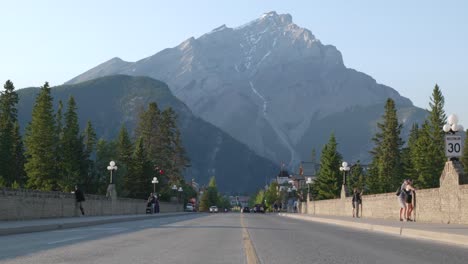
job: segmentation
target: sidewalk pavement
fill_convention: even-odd
[[[102,224],[122,222],[140,220],[144,220],[154,218],[161,218],[184,215],[189,213],[181,212],[177,213],[143,214],[104,216],[87,216],[63,218],[40,219],[34,220],[12,221],[0,221],[0,236],[7,235],[54,230],[61,229],[74,228],[88,226],[98,225]]]
[[[409,238],[426,239],[444,243],[455,244],[461,246],[468,247],[468,225],[444,224],[440,224],[413,222],[401,222],[397,220],[392,220],[365,218],[358,218],[335,216],[320,216],[300,214],[279,213],[280,216],[328,224],[332,224],[345,227],[359,229],[374,232],[380,232]]]

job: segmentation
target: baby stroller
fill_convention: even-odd
[[[147,205],[146,210],[146,214],[153,214],[153,205],[155,205],[151,202],[148,202]]]

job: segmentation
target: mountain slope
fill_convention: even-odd
[[[221,191],[230,192],[252,192],[264,184],[266,177],[271,177],[278,171],[272,162],[257,155],[246,146],[240,143],[216,127],[194,116],[184,103],[173,96],[166,84],[147,77],[133,77],[121,75],[104,77],[74,85],[65,85],[52,88],[52,93],[56,106],[59,99],[66,103],[70,95],[74,95],[78,108],[78,113],[80,120],[80,127],[83,129],[87,120],[91,120],[98,136],[108,139],[114,138],[118,134],[121,124],[125,124],[131,132],[136,124],[139,111],[145,107],[151,102],[155,101],[161,109],[171,106],[178,115],[178,123],[181,130],[182,140],[192,164],[186,173],[186,178],[195,178],[200,184],[206,184],[211,176],[216,175],[218,185]],[[24,129],[30,120],[35,97],[39,90],[36,87],[18,90],[20,98],[18,107],[21,126]]]
[[[222,129],[240,141],[248,145],[261,155],[276,161],[288,161],[291,165],[307,158],[310,151],[304,152],[303,147],[322,146],[325,142],[308,132],[322,129],[320,121],[334,115],[346,114],[348,110],[356,107],[365,108],[383,104],[389,97],[394,99],[399,108],[414,108],[410,100],[401,96],[392,88],[377,83],[372,77],[345,66],[341,54],[334,46],[322,44],[309,30],[300,27],[292,22],[292,18],[289,14],[279,15],[273,11],[247,24],[236,28],[229,28],[224,25],[196,39],[191,37],[176,47],[164,50],[152,56],[133,63],[120,63],[119,67],[111,69],[105,63],[69,81],[75,83],[99,76],[106,72],[122,73],[132,75],[150,76],[167,82],[175,96],[182,100],[197,115]],[[364,128],[353,125],[363,116],[352,116],[347,130],[357,135],[359,146],[366,145],[368,139],[361,136],[369,133],[369,127]],[[343,153],[351,159],[365,156],[360,148],[353,148]],[[338,129],[339,124],[331,124],[330,129]],[[410,111],[421,115],[423,110]],[[377,113],[384,112],[382,107]]]

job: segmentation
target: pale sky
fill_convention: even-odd
[[[390,1],[324,0],[320,1],[248,0],[224,1],[216,0],[178,1],[136,0],[130,1],[108,0],[83,0],[77,1],[49,0],[37,1],[13,0],[0,2],[0,83],[10,78],[17,88],[42,85],[47,80],[54,87],[113,57],[119,57],[127,61],[135,61],[154,54],[165,48],[173,47],[191,36],[197,37],[223,24],[232,27],[239,26],[259,17],[265,12],[272,11],[291,14],[295,23],[310,30],[322,43],[336,46],[342,53],[346,66],[371,75],[378,82],[392,87],[413,101],[416,106],[427,108],[434,84],[439,83],[446,100],[446,113],[457,113],[464,127],[468,127],[468,68],[468,1],[394,0]]]

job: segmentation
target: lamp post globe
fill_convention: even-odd
[[[118,169],[118,167],[117,167],[115,162],[114,161],[110,161],[109,166],[107,166],[107,170],[111,171],[110,172],[110,184],[114,183],[113,182],[113,171]]]

